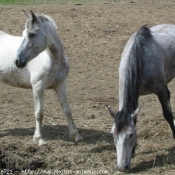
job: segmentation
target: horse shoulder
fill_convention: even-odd
[[[62,80],[66,78],[67,75],[67,73],[65,77],[65,72],[62,65],[62,61],[59,62],[50,57],[50,56],[46,50],[45,51],[39,54],[36,58],[32,60],[28,63],[28,67],[31,77],[31,83],[34,84],[35,84],[40,81],[46,89],[54,87],[57,84]]]
[[[34,74],[36,75],[37,73],[39,77],[40,73],[42,75],[47,74],[49,73],[52,66],[52,61],[50,57],[49,56],[46,51],[43,51],[43,52],[39,54],[36,58],[31,60],[28,64],[28,66],[27,66],[31,75]]]

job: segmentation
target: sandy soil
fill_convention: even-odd
[[[49,143],[39,148],[31,142],[35,127],[32,90],[25,90],[16,88],[3,84],[0,87],[0,114],[1,118],[0,123],[0,165],[1,169],[19,170],[22,175],[28,173],[20,170],[49,170],[53,173],[57,170],[57,175],[59,170],[64,174],[84,174],[79,171],[89,170],[88,175],[97,173],[106,174],[123,174],[116,171],[116,152],[113,143],[113,139],[110,131],[113,121],[105,108],[106,103],[116,109],[118,108],[118,67],[122,51],[129,36],[143,25],[146,24],[151,27],[157,24],[166,23],[175,23],[175,5],[174,1],[141,1],[136,0],[113,3],[94,3],[78,5],[65,4],[28,6],[0,6],[0,29],[8,33],[15,35],[21,35],[26,20],[22,10],[28,11],[31,9],[35,12],[49,15],[54,18],[58,26],[59,33],[64,43],[65,49],[70,61],[71,68],[68,78],[68,96],[74,119],[77,126],[81,134],[85,138],[83,142],[76,145],[70,141],[66,122],[57,99],[53,91],[46,91],[45,96],[45,113],[43,127],[44,137]],[[136,174],[149,175],[147,174],[167,175],[174,174],[175,170],[175,143],[170,128],[163,118],[161,107],[155,95],[140,97],[140,104],[144,104],[139,115],[137,127],[138,139],[138,145],[135,156],[132,160],[131,170],[131,174]],[[171,93],[172,108],[175,109],[175,98],[174,81],[172,81],[169,86]]]

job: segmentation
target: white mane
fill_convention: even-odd
[[[36,15],[42,20],[40,21],[48,21],[52,23],[55,27],[56,29],[57,27],[57,26],[55,22],[52,17],[48,16],[50,15],[38,14],[40,15]]]

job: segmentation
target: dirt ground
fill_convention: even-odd
[[[21,35],[26,20],[22,10],[30,11],[30,9],[37,13],[42,13],[52,16],[58,26],[58,30],[64,44],[66,53],[69,58],[71,67],[68,78],[68,97],[75,122],[84,140],[76,145],[70,140],[66,121],[63,115],[61,108],[53,91],[46,91],[45,96],[45,113],[43,125],[44,138],[47,140],[47,144],[38,148],[32,141],[35,126],[34,115],[34,108],[32,90],[27,90],[15,88],[4,84],[0,84],[0,165],[1,169],[19,170],[21,174],[27,174],[32,173],[31,170],[37,170],[42,174],[49,174],[45,170],[57,174],[110,174],[124,174],[116,171],[116,153],[112,136],[110,132],[113,121],[105,108],[106,103],[107,104],[118,110],[118,70],[121,54],[126,42],[131,34],[139,29],[142,25],[146,24],[151,27],[157,24],[166,23],[175,23],[175,2],[159,0],[155,1],[143,1],[136,0],[132,1],[122,1],[115,3],[102,3],[88,3],[79,5],[67,4],[44,5],[30,6],[0,6],[0,29],[8,33],[15,35]],[[131,168],[131,174],[140,174],[145,175],[156,174],[169,175],[175,173],[175,143],[170,128],[163,118],[161,107],[155,95],[148,95],[140,98],[140,102],[143,106],[139,115],[137,124],[138,144],[135,157],[132,159]],[[169,84],[171,95],[172,108],[175,109],[175,89],[174,91],[175,80]]]

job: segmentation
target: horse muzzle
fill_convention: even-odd
[[[120,171],[124,172],[125,171],[129,172],[130,170],[130,165],[126,165],[123,167],[117,166],[117,170]]]
[[[27,62],[23,59],[22,60],[16,59],[15,61],[15,65],[19,68],[21,69],[25,67],[26,67]]]

